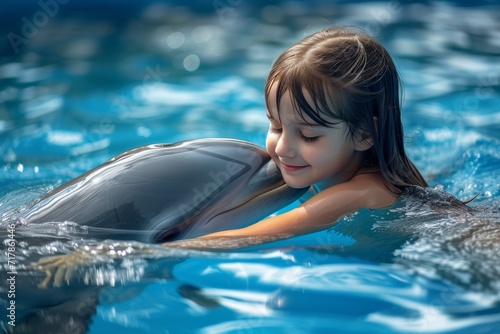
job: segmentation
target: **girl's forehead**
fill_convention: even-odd
[[[304,119],[299,115],[304,114],[307,120],[309,117],[299,110],[298,104],[298,100],[292,93],[289,88],[284,90],[279,97],[279,106],[277,105],[278,91],[278,81],[272,84],[268,97],[268,104],[270,108],[268,111],[273,118],[278,119],[282,114],[286,113],[290,115],[292,113],[299,119]],[[303,86],[302,92],[308,105],[314,108],[315,104],[311,95]]]
[[[307,126],[320,126],[310,117],[306,114],[300,112],[295,109],[287,108],[281,108],[277,110],[273,108],[273,110],[268,110],[266,114],[269,119],[279,122],[286,120],[286,121],[295,123],[295,124]]]
[[[277,95],[276,82],[271,88],[268,98],[268,104],[267,117],[272,120],[279,121],[286,118],[288,121],[292,121],[301,125],[310,126],[322,126],[315,121],[305,112],[299,108],[299,104],[289,90],[285,90],[282,95],[279,102],[279,106],[277,106]],[[303,92],[306,103],[319,114],[321,114],[321,119],[332,124],[338,123],[340,119],[335,118],[316,110],[316,104],[308,91],[304,87],[302,91]]]

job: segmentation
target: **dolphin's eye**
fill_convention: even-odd
[[[171,229],[166,231],[165,233],[161,234],[159,238],[155,240],[153,241],[157,243],[162,243],[172,241],[177,240],[177,239],[181,232],[179,228],[173,228]]]

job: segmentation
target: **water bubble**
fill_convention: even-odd
[[[190,72],[195,71],[199,68],[200,64],[200,60],[198,56],[193,54],[189,55],[184,58],[183,65],[186,70]]]
[[[173,49],[175,49],[179,48],[183,45],[185,41],[185,37],[183,33],[179,32],[174,32],[168,36],[166,41],[168,46]]]

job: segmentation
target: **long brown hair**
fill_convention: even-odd
[[[400,90],[402,86],[395,64],[386,49],[378,42],[359,30],[343,27],[324,29],[303,39],[289,48],[277,58],[269,74],[265,89],[266,104],[270,111],[270,88],[277,83],[276,106],[280,106],[280,101],[284,93],[289,91],[296,111],[306,122],[304,114],[308,116],[316,123],[328,127],[342,121],[347,123],[351,137],[360,130],[368,132],[373,140],[373,145],[367,152],[366,159],[363,167],[380,170],[388,183],[401,190],[414,185],[426,187],[427,183],[421,174],[405,153],[403,129],[401,119],[401,104]],[[306,100],[303,89],[309,93],[315,104],[310,106]]]

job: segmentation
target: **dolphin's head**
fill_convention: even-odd
[[[23,214],[26,223],[60,222],[69,221],[92,228],[90,234],[96,238],[129,239],[147,242],[160,242],[196,236],[222,230],[238,228],[256,222],[299,198],[306,189],[293,189],[286,185],[277,167],[264,149],[249,142],[231,139],[200,139],[166,145],[158,144],[139,147],[118,155],[101,165],[59,187],[44,197]]]
[[[184,238],[188,238],[223,230],[244,227],[256,222],[275,212],[298,199],[306,192],[307,188],[298,189],[287,186],[282,177],[281,173],[268,154],[263,148],[249,142],[232,139],[204,139],[184,142],[179,144],[190,152],[190,156],[195,157],[199,164],[198,169],[203,176],[203,181],[192,184],[183,190],[183,201],[178,203],[176,208],[171,208],[164,214],[152,219],[150,241],[155,242],[161,242]],[[186,194],[191,195],[186,198]]]

